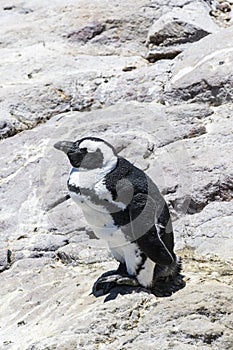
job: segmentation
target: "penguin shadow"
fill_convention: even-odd
[[[187,286],[183,278],[186,277],[179,272],[175,276],[164,279],[164,278],[157,279],[154,288],[147,288],[139,285],[137,286],[124,285],[124,284],[120,285],[114,282],[107,282],[101,283],[100,281],[105,278],[114,275],[118,272],[115,269],[110,271],[106,272],[99,277],[94,284],[92,290],[91,294],[92,294],[96,297],[107,295],[103,302],[107,302],[116,299],[120,295],[124,295],[128,294],[144,292],[155,295],[157,297],[168,297]]]

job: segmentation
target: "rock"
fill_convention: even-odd
[[[22,125],[22,124],[18,122],[15,119],[15,121],[7,119],[3,119],[1,120],[0,121],[0,139],[2,139],[13,135],[17,132],[16,130],[20,131],[23,130]]]
[[[182,48],[180,44],[177,48],[177,46],[173,47],[174,46],[164,47],[158,46],[155,48],[151,49],[145,54],[145,58],[151,63],[153,63],[159,60],[164,59],[172,59],[174,58],[183,51],[183,46]]]
[[[9,267],[11,260],[11,251],[7,249],[0,249],[0,272],[4,271],[5,270]]]
[[[2,112],[1,117],[3,121],[0,134],[1,138],[11,136],[26,129],[30,129],[47,120],[56,114],[74,110],[82,111],[101,107],[106,101],[102,99],[95,99],[95,91],[100,84],[105,85],[107,81],[121,73],[124,66],[134,66],[138,69],[148,64],[140,57],[141,53],[137,51],[139,46],[144,48],[144,44],[138,42],[143,39],[149,25],[144,16],[144,12],[140,8],[145,4],[142,0],[137,6],[139,13],[135,16],[136,10],[134,2],[135,13],[131,15],[130,4],[124,4],[124,11],[119,12],[118,6],[102,8],[99,20],[88,20],[90,13],[88,7],[70,3],[65,7],[60,0],[55,7],[52,3],[48,10],[51,16],[46,13],[43,2],[38,5],[34,4],[28,13],[20,11],[23,7],[11,5],[6,7],[3,20],[3,34],[1,40],[1,99],[0,104]],[[89,40],[83,52],[83,41],[76,43],[67,40],[67,35],[77,30],[77,28],[82,28],[78,35],[82,36],[82,40]],[[130,47],[132,44],[137,47],[132,54],[129,47],[128,53],[119,57],[118,52],[124,44],[126,39]],[[107,45],[98,44],[97,39],[105,26],[105,22],[108,33]],[[126,37],[114,44],[110,45],[114,29]],[[140,24],[142,32],[140,39],[134,29]],[[38,24],[39,18],[44,18],[42,33]],[[102,4],[100,0],[96,8],[91,6],[93,15]],[[55,14],[62,17],[61,21],[57,21]],[[134,22],[129,22],[129,12]],[[29,36],[26,28],[31,28]],[[128,90],[132,89],[132,84],[129,85]],[[96,38],[96,42],[88,44]],[[92,36],[91,40],[87,39]]]
[[[231,285],[221,284],[213,278],[206,282],[202,277],[188,272],[189,282],[186,288],[174,295],[166,298],[157,298],[143,291],[120,295],[104,304],[104,297],[95,298],[90,292],[91,286],[103,264],[94,264],[87,269],[85,265],[68,268],[60,264],[50,264],[40,265],[38,259],[32,259],[31,265],[26,265],[21,262],[11,270],[6,271],[1,277],[2,281],[1,295],[3,295],[0,321],[1,345],[9,343],[12,349],[17,349],[19,338],[21,348],[28,349],[65,349],[75,347],[94,350],[97,346],[112,349],[135,349],[140,350],[145,342],[145,333],[148,349],[152,350],[156,340],[160,342],[159,349],[171,348],[181,350],[187,345],[187,349],[191,349],[195,346],[205,350],[212,349],[217,350],[220,346],[230,350],[232,339],[230,330],[232,323],[232,311]],[[33,260],[38,261],[37,265],[33,265]],[[12,312],[8,313],[10,303]]]
[[[156,20],[150,29],[147,38],[147,46],[149,47],[149,51],[145,54],[145,58],[150,62],[155,62],[161,59],[173,59],[182,52],[192,43],[197,41],[211,33],[217,32],[219,28],[207,14],[208,9],[203,2],[196,3],[192,2],[183,6],[173,8],[172,11],[165,13]]]
[[[230,201],[232,198],[232,185],[233,171],[232,166],[229,161],[229,166],[222,162],[223,157],[226,161],[226,145],[232,145],[232,138],[230,135],[230,130],[232,130],[232,122],[228,117],[226,111],[232,108],[231,104],[224,107],[217,108],[214,114],[206,118],[205,122],[206,128],[206,134],[191,138],[185,143],[186,149],[190,163],[184,162],[182,159],[181,162],[184,166],[180,172],[183,176],[182,181],[180,178],[180,182],[186,182],[187,190],[188,186],[189,181],[189,191],[186,190],[187,201],[186,205],[181,194],[182,202],[180,206],[178,191],[174,197],[172,193],[167,196],[167,200],[171,202],[172,206],[176,207],[177,211],[187,210],[188,213],[192,214],[201,211],[210,201]],[[168,146],[168,151],[169,153],[170,146]],[[222,141],[224,138],[224,146]],[[215,164],[213,169],[211,166]],[[222,153],[221,157],[218,156]]]
[[[220,26],[224,27],[228,26],[232,24],[232,12],[233,6],[232,0],[225,1],[220,0],[218,1],[213,1],[213,3],[211,5],[211,9],[210,14]]]
[[[194,44],[175,59],[170,82],[166,85],[165,92],[165,98],[171,101],[196,101],[208,103],[216,106],[233,100],[233,90],[232,85],[233,75],[231,70],[232,64],[232,43],[233,27],[229,27],[207,37]]]
[[[36,251],[55,251],[57,250],[68,243],[67,239],[63,236],[52,234],[54,235],[36,235],[31,241],[32,249]]]
[[[91,241],[87,239],[83,242],[80,242],[80,236],[77,235],[78,241],[69,244],[63,247],[58,249],[57,254],[59,258],[63,263],[75,265],[82,264],[90,264],[104,262],[108,261],[113,259],[110,254],[106,243],[102,241],[96,239]]]
[[[3,113],[3,121],[7,121],[7,126],[3,128],[1,137],[11,136],[26,129],[30,129],[58,114],[74,110],[82,111],[99,108],[124,100],[153,101],[160,101],[164,86],[167,81],[170,64],[162,58],[171,58],[177,54],[177,49],[173,50],[149,53],[148,60],[153,61],[159,59],[163,61],[156,65],[150,66],[141,56],[144,51],[145,37],[151,22],[151,9],[141,1],[136,10],[134,2],[133,6],[136,12],[132,15],[129,4],[124,5],[124,10],[120,14],[117,7],[104,9],[98,21],[89,21],[90,25],[85,23],[89,12],[81,6],[76,9],[70,4],[67,9],[69,16],[64,18],[62,26],[58,26],[52,15],[44,26],[44,37],[41,37],[41,33],[35,23],[37,16],[44,16],[43,7],[33,7],[31,12],[26,15],[13,11],[8,16],[4,28],[1,60],[2,64],[1,75],[2,79],[1,94],[2,98],[0,102]],[[83,41],[75,42],[67,41],[67,36],[71,33],[78,33],[82,38],[94,35],[99,34],[87,40],[84,49]],[[158,9],[153,8],[153,18],[159,18],[160,14],[168,8],[166,0],[163,7],[157,5]],[[16,42],[20,42],[18,36],[18,32],[23,33],[22,42],[16,49]],[[32,26],[31,36],[28,36],[24,25]],[[21,19],[16,26],[13,19],[16,14]],[[62,4],[57,5],[55,11],[63,12]],[[181,6],[187,2],[179,2],[177,6]],[[77,26],[83,28],[80,32],[76,30]],[[130,71],[124,67],[136,67]],[[13,61],[8,61],[10,54]],[[31,53],[37,51],[37,56]],[[51,11],[55,7],[51,4]],[[49,31],[53,27],[53,34]],[[78,20],[75,12],[78,11]],[[15,41],[11,41],[14,35]],[[101,31],[105,26],[105,30]]]
[[[85,43],[93,38],[97,35],[101,34],[104,30],[105,29],[105,25],[101,23],[96,22],[92,22],[94,23],[91,23],[77,31],[71,33],[67,35],[68,38],[73,41],[78,41]]]
[[[169,77],[167,71],[170,63],[165,61],[160,61],[158,66],[154,66],[142,67],[141,69],[124,72],[120,75],[111,79],[107,80],[103,85],[103,83],[98,86],[93,95],[93,100],[94,102],[92,107],[108,106],[124,100],[127,101],[151,102],[152,101],[158,102],[163,94],[163,87]],[[161,75],[162,71],[164,74]]]
[[[149,31],[147,39],[147,45],[156,46],[173,46],[189,42],[190,43],[197,41],[209,34],[218,31],[218,27],[207,14],[207,8],[202,2],[198,1],[199,2],[191,3],[186,5],[181,8],[175,8],[171,11],[165,14],[155,21]]]
[[[54,51],[40,45],[36,45],[32,50],[38,50],[37,61],[46,59],[47,63],[39,73],[31,73],[36,62],[29,64],[26,58],[20,61],[20,71],[16,73],[14,78],[11,83],[14,86],[16,80],[24,79],[19,87],[13,87],[5,86],[1,89],[2,99],[0,102],[3,113],[2,129],[0,134],[1,138],[11,136],[25,129],[30,129],[58,114],[74,110],[82,111],[99,108],[105,105],[112,104],[123,98],[135,99],[135,97],[142,100],[150,99],[151,100],[158,96],[162,92],[161,81],[156,82],[156,78],[161,70],[165,70],[167,66],[166,64],[155,67],[147,67],[146,61],[139,56],[122,58],[115,56],[110,56],[97,58],[92,56],[81,55],[78,59],[65,53],[62,64]],[[155,80],[155,88],[153,94],[149,93],[149,83]],[[9,81],[9,72],[5,69],[2,75],[3,81]],[[122,71],[125,66],[135,66],[136,70],[126,72]],[[138,81],[137,88],[133,87],[132,81],[135,77]],[[25,49],[21,49],[21,56],[26,55]],[[2,57],[3,66],[6,64],[5,57]],[[32,74],[29,84],[27,74]],[[57,74],[57,66],[59,66],[61,73]],[[165,73],[162,81],[169,76]],[[52,78],[55,74],[56,78]]]
[[[177,248],[181,249],[185,246],[193,248],[196,254],[205,258],[210,257],[218,257],[227,261],[232,258],[232,253],[231,249],[233,242],[233,232],[231,220],[233,212],[233,202],[217,202],[217,201],[208,204],[199,214],[194,214],[191,216],[187,216],[174,222],[175,229],[177,233],[177,242],[179,242]]]

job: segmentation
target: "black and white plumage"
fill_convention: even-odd
[[[113,255],[120,264],[116,274],[98,279],[100,284],[106,282],[113,282],[119,284],[141,285],[145,287],[153,287],[159,278],[173,276],[179,271],[179,260],[173,251],[174,243],[172,225],[167,205],[157,187],[147,175],[124,158],[118,156],[110,144],[101,139],[93,137],[87,137],[74,142],[62,141],[55,144],[55,148],[66,153],[72,166],[68,180],[68,186],[71,198],[81,207],[87,222],[98,238],[106,240]]]

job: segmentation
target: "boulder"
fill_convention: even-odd
[[[233,75],[232,71],[233,57],[232,53],[233,51],[233,27],[225,28],[214,34],[210,35],[195,43],[181,54],[175,58],[170,81],[167,84],[165,88],[165,99],[171,102],[186,101],[193,102],[195,101],[207,103],[214,105],[219,105],[233,100]]]
[[[147,39],[147,45],[153,47],[153,45],[158,46],[174,46],[178,44],[191,43],[199,40],[207,35],[211,33],[217,32],[219,28],[208,15],[208,7],[201,1],[195,1],[197,2],[192,2],[180,8],[181,7],[174,8],[169,12],[163,15],[157,20],[153,24],[149,31]]]
[[[204,37],[219,30],[218,26],[209,15],[209,7],[204,4],[202,0],[196,2],[192,2],[183,6],[171,8],[173,9],[165,13],[155,20],[153,24],[149,30],[146,43],[149,48],[148,52],[145,54],[145,58],[150,62],[155,62],[161,59],[172,59],[178,55],[188,47],[192,43],[198,41]]]
[[[187,246],[193,249],[197,255],[207,258],[213,258],[217,257],[225,260],[230,261],[232,257],[233,232],[231,218],[233,214],[233,202],[226,202],[216,201],[208,204],[199,215],[195,214],[180,219],[174,222],[175,230],[177,234],[177,249],[181,249]]]

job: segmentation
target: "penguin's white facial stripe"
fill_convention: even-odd
[[[79,145],[79,147],[82,151],[82,149],[86,149],[88,153],[94,153],[98,151],[96,150],[100,150],[103,155],[103,165],[105,165],[109,163],[109,162],[113,162],[117,158],[114,154],[113,149],[106,144],[106,143],[99,141],[84,139],[86,140],[81,141]]]
[[[79,148],[82,149],[86,149],[88,153],[91,153],[96,152],[97,148],[101,148],[99,146],[100,143],[101,145],[104,143],[92,140],[83,140],[85,141],[81,141],[80,145],[79,143]]]

